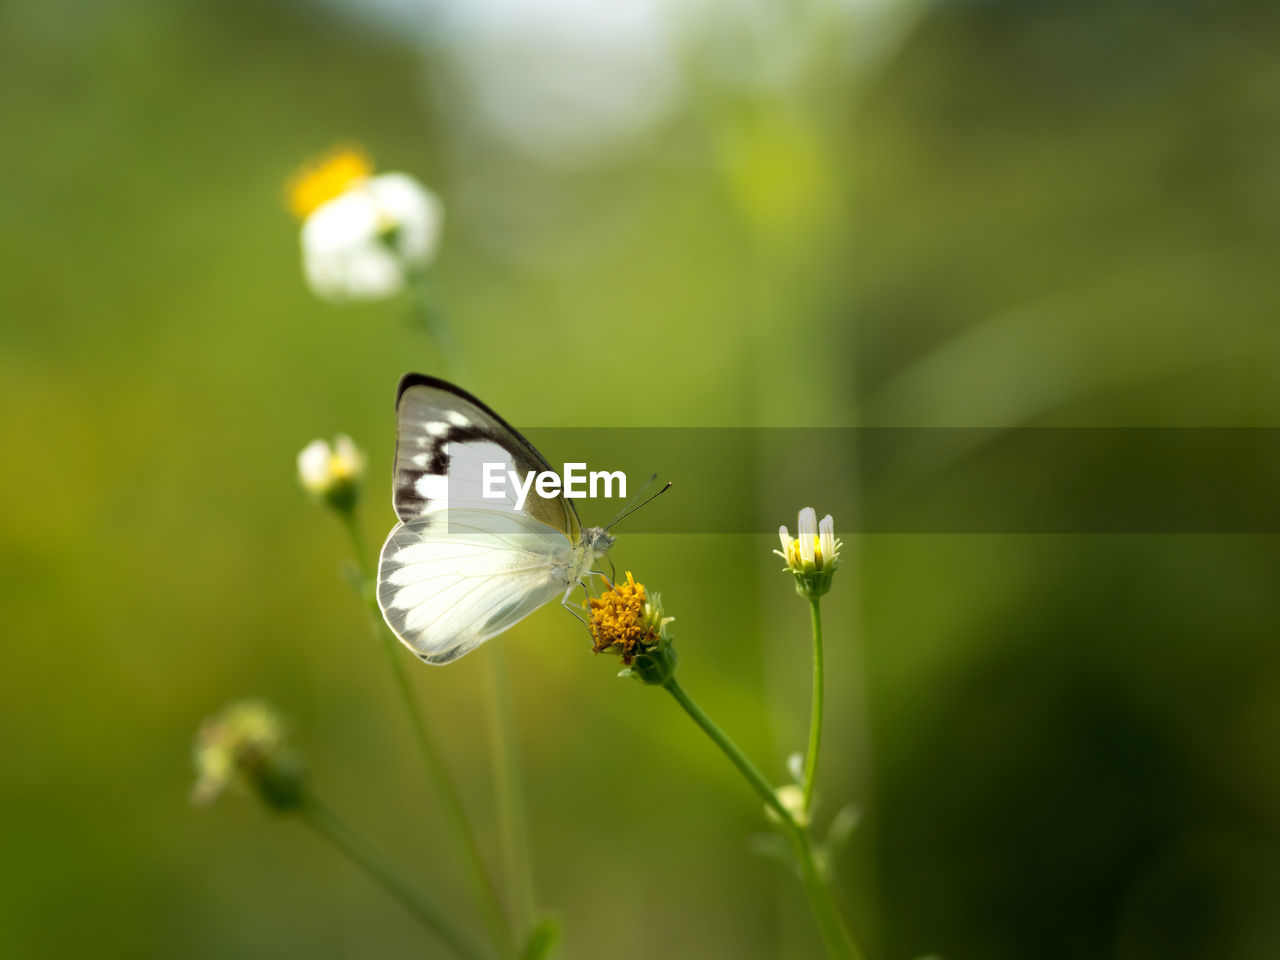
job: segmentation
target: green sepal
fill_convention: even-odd
[[[324,493],[323,498],[324,503],[341,515],[350,516],[353,512],[359,500],[360,492],[360,484],[356,478],[348,478],[334,481]]]
[[[299,809],[305,804],[307,795],[307,779],[305,766],[300,752],[286,747],[275,751],[246,772],[247,778],[265,804],[277,812],[289,812]]]
[[[648,685],[660,686],[666,683],[674,676],[677,662],[676,652],[670,642],[664,642],[636,656],[630,665],[621,672],[618,676],[628,676]]]
[[[806,598],[821,597],[830,591],[834,572],[834,568],[828,568],[822,571],[802,572],[794,572],[796,583],[796,591],[798,595]]]

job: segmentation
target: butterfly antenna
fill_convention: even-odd
[[[626,507],[605,526],[606,531],[626,517],[652,502],[672,487],[672,482],[668,481],[660,490],[635,505]],[[637,498],[643,497],[644,493],[657,477],[656,472],[647,481]]]

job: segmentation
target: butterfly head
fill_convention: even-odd
[[[589,527],[582,532],[582,545],[590,551],[592,557],[604,556],[616,540],[604,527]]]

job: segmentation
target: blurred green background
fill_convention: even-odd
[[[341,529],[299,493],[293,457],[312,438],[347,431],[370,453],[369,550],[388,528],[393,384],[405,369],[443,372],[441,360],[405,319],[406,301],[333,308],[306,292],[282,186],[296,165],[340,139],[361,140],[382,168],[415,173],[444,197],[449,224],[436,278],[471,370],[467,385],[519,426],[1274,426],[1280,419],[1280,14],[1266,2],[759,2],[209,2],[8,0],[1,8],[0,390],[8,480],[0,503],[6,664],[0,672],[0,952],[7,956],[398,957],[438,955],[411,918],[296,822],[275,819],[241,796],[200,812],[189,807],[191,739],[200,718],[239,695],[268,696],[291,716],[328,799],[470,922],[471,905],[381,657],[343,580]],[[849,558],[826,605],[830,672],[822,816],[853,798],[865,813],[840,875],[874,958],[1272,958],[1280,956],[1280,546],[1274,536],[876,536],[849,537]],[[513,677],[540,903],[563,917],[565,958],[815,957],[820,949],[793,877],[747,849],[760,806],[664,695],[616,679],[569,617],[551,607],[502,637]],[[614,557],[660,591],[677,620],[683,682],[774,778],[806,734],[807,618],[765,537],[624,534]],[[443,669],[409,666],[496,859],[484,713],[487,649]],[[809,501],[762,463],[748,482],[782,523]]]

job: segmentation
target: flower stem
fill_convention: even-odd
[[[811,839],[807,830],[798,826],[794,826],[789,832],[800,869],[802,883],[820,929],[829,957],[833,960],[864,960],[865,955],[852,931],[837,909],[830,887],[824,881],[816,865]]]
[[[819,596],[813,595],[809,596],[811,616],[813,643],[813,677],[812,708],[809,739],[805,762],[803,787],[804,809],[807,813],[811,808],[822,732],[824,705],[824,663],[822,627]]]
[[[799,824],[778,799],[776,792],[761,772],[737,746],[691,699],[673,676],[662,685],[694,721],[724,753],[766,804],[778,817],[792,844],[799,867],[803,886],[820,929],[828,955],[833,960],[864,960],[864,956],[851,931],[837,911],[829,889],[823,881],[814,858],[812,843],[806,829]]]
[[[526,811],[516,744],[515,726],[510,707],[510,688],[506,665],[506,652],[502,644],[489,644],[488,649],[490,672],[489,697],[491,764],[495,787],[508,894],[515,920],[514,925],[517,930],[529,928],[534,921],[536,906]]]
[[[355,508],[347,511],[339,511],[343,526],[348,535],[354,556],[360,573],[366,593],[375,582],[375,573],[365,548],[365,543]]]
[[[452,831],[462,850],[480,906],[495,942],[503,956],[513,955],[516,949],[514,933],[482,855],[476,834],[467,816],[461,796],[449,772],[429,724],[414,695],[412,685],[402,659],[400,645],[384,623],[376,601],[372,568],[367,558],[355,513],[351,511],[343,515],[362,574],[362,593],[371,632],[380,639],[392,671],[397,691],[407,713],[420,756],[449,820]]]
[[[468,379],[468,374],[452,330],[444,298],[437,292],[438,281],[433,283],[426,270],[416,270],[411,277],[411,284],[415,301],[412,316],[421,327],[422,331],[439,353],[451,376],[456,379]]]
[[[310,797],[298,810],[301,817],[322,836],[336,847],[372,879],[398,900],[430,930],[459,956],[471,960],[493,960],[496,955],[486,946],[474,939],[469,932],[457,926],[443,906],[413,885],[360,835],[326,805],[314,797]]]
[[[695,722],[725,754],[767,805],[780,817],[784,825],[795,826],[794,820],[779,800],[774,789],[760,771],[733,742],[694,702],[675,678],[671,677],[663,686]]]

